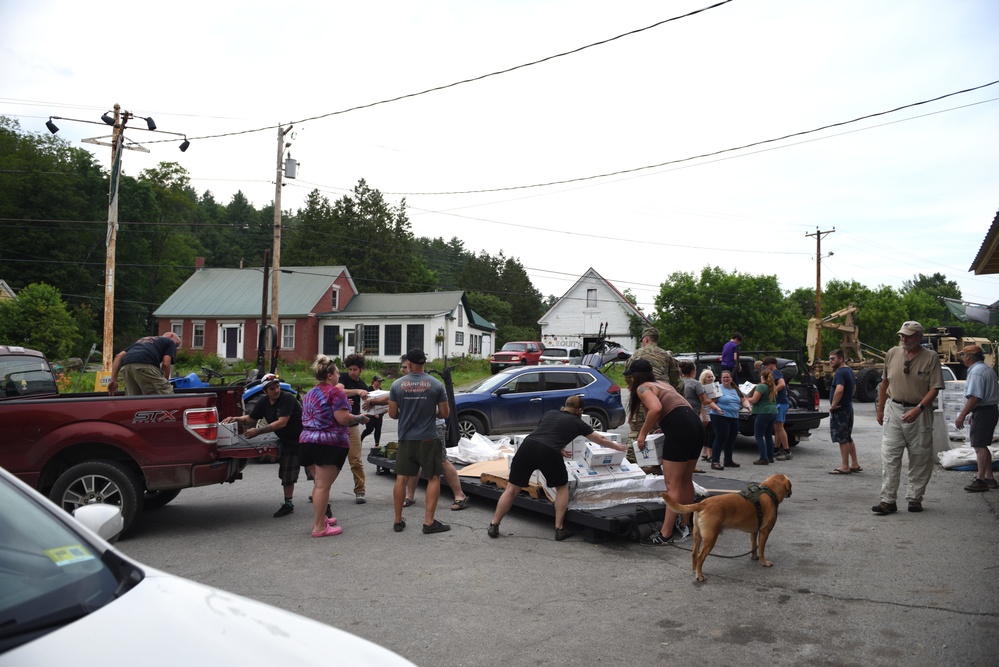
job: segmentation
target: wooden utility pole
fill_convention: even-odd
[[[817,228],[815,233],[806,233],[805,237],[815,237],[816,241],[816,309],[815,318],[821,322],[822,317],[821,312],[821,241],[823,237],[835,232],[835,228],[825,231],[821,231]],[[820,326],[816,333],[815,359],[818,361],[822,358],[821,345],[821,335],[822,331]]]

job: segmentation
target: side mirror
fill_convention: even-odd
[[[511,389],[505,386],[499,388],[495,390],[494,395],[498,396],[502,396],[511,393]]]
[[[95,503],[82,506],[73,511],[73,516],[82,524],[108,542],[114,543],[124,528],[124,522],[120,507],[101,503]]]

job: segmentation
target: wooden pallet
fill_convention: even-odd
[[[509,479],[496,475],[487,473],[483,473],[480,477],[480,481],[484,484],[492,484],[501,489],[505,489],[509,483]],[[547,499],[544,489],[540,485],[531,483],[528,487],[524,487],[521,492],[534,499]]]

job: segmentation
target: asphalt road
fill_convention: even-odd
[[[355,505],[349,473],[336,480],[331,497],[344,534],[331,538],[310,538],[309,486],[303,483],[296,492],[296,513],[278,520],[271,517],[282,499],[276,465],[249,464],[244,479],[233,485],[185,490],[170,506],[145,514],[118,547],[146,564],[312,617],[382,644],[420,665],[746,665],[993,665],[999,648],[999,598],[995,581],[999,570],[999,491],[971,494],[962,490],[973,474],[935,469],[920,515],[905,511],[903,481],[899,514],[874,516],[869,508],[878,501],[880,432],[870,404],[859,404],[855,436],[864,472],[843,477],[826,474],[839,463],[838,449],[828,441],[827,425],[795,449],[793,460],[765,467],[751,466],[756,447],[742,438],[735,458],[744,465],[719,474],[755,482],[776,471],[790,476],[794,495],[781,506],[777,525],[766,548],[772,569],[750,561],[748,534],[724,533],[705,565],[706,583],[696,582],[691,571],[690,543],[648,548],[627,540],[592,546],[578,537],[555,543],[550,519],[517,508],[504,520],[499,540],[485,535],[493,508],[491,501],[476,500],[462,512],[449,512],[450,491],[443,492],[438,517],[452,525],[450,533],[423,536],[419,528],[424,509],[422,488],[416,506],[405,510],[409,525],[402,534],[392,532],[391,476],[377,476],[367,463],[368,504]],[[394,426],[387,417],[383,443],[393,436]],[[336,663],[336,646],[329,647],[330,664]]]

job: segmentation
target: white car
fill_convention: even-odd
[[[94,531],[100,531],[105,538],[114,538],[123,525],[119,509],[106,505],[87,505],[76,510],[77,520],[0,467],[0,613],[0,665],[113,665],[138,664],[144,667],[185,665],[294,666],[342,664],[384,667],[411,666],[411,662],[386,649],[354,635],[277,608],[147,567],[127,558]]]
[[[583,355],[581,348],[550,347],[546,347],[543,353],[539,359],[539,364],[572,364],[577,365],[581,363]]]

